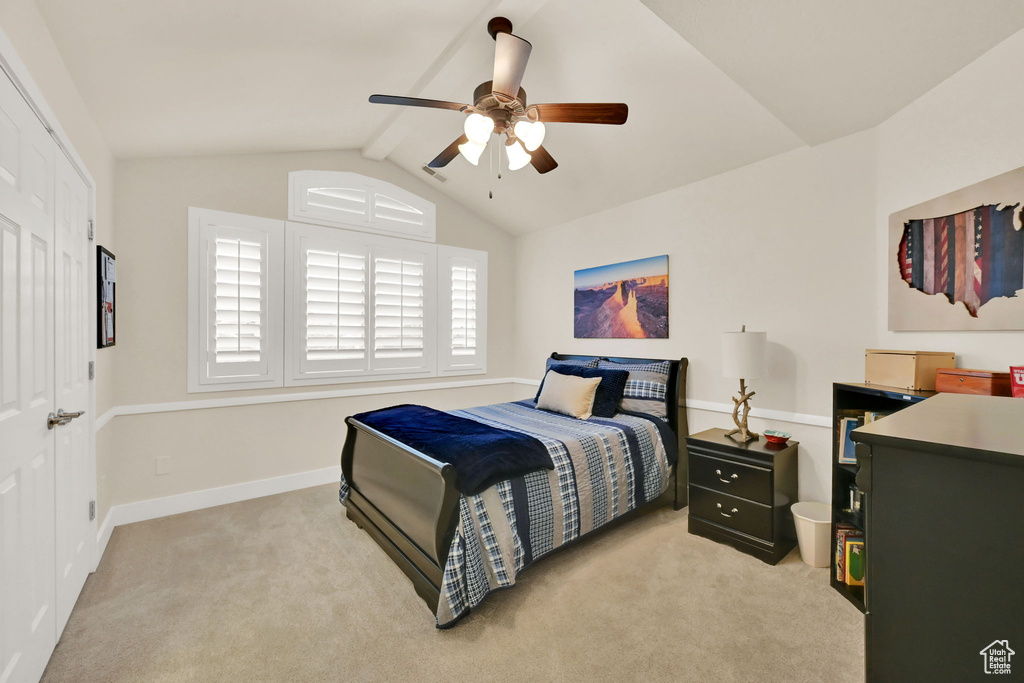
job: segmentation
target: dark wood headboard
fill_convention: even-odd
[[[678,360],[599,356],[564,354],[553,352],[550,357],[554,360],[585,360],[596,359],[622,363],[661,363],[667,361],[671,364],[666,394],[666,407],[669,424],[676,434],[680,448],[680,453],[685,453],[685,439],[688,434],[685,399],[686,395],[686,376],[688,364],[688,358],[682,358]]]

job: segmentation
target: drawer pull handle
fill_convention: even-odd
[[[722,472],[719,468],[716,472],[721,482],[726,483],[731,483],[733,481],[738,479],[738,474],[735,473],[731,475],[730,479],[722,479]]]
[[[720,503],[715,504],[719,510],[720,514],[725,517],[731,517],[735,514],[739,512],[737,508],[732,508],[730,512],[733,514],[730,514],[722,511],[722,504]]]

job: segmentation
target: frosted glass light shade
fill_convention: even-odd
[[[519,142],[514,142],[505,146],[506,153],[508,157],[509,166],[509,170],[517,170],[530,163],[531,157],[523,148]]]
[[[474,166],[478,165],[480,157],[486,146],[485,144],[479,144],[470,140],[458,146],[459,151],[462,156]]]
[[[491,118],[477,113],[473,113],[467,117],[464,126],[464,132],[471,142],[481,145],[486,145],[490,136],[494,129],[494,123]]]
[[[767,336],[765,332],[745,332],[726,332],[722,334],[722,374],[726,377],[736,379],[749,379],[763,377],[766,372],[766,348]]]
[[[513,129],[515,135],[523,144],[527,151],[535,151],[542,144],[545,134],[545,128],[543,122],[531,122],[524,120],[520,120],[515,125]]]

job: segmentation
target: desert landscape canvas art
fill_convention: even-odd
[[[668,309],[668,255],[647,258],[575,271],[574,284],[574,338],[667,338],[669,326]]]

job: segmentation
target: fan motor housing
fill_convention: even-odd
[[[480,113],[490,117],[494,120],[496,128],[500,130],[510,126],[513,118],[525,116],[526,102],[526,93],[524,88],[519,89],[517,98],[510,101],[498,98],[492,91],[492,81],[487,81],[478,85],[474,92],[474,106]]]

